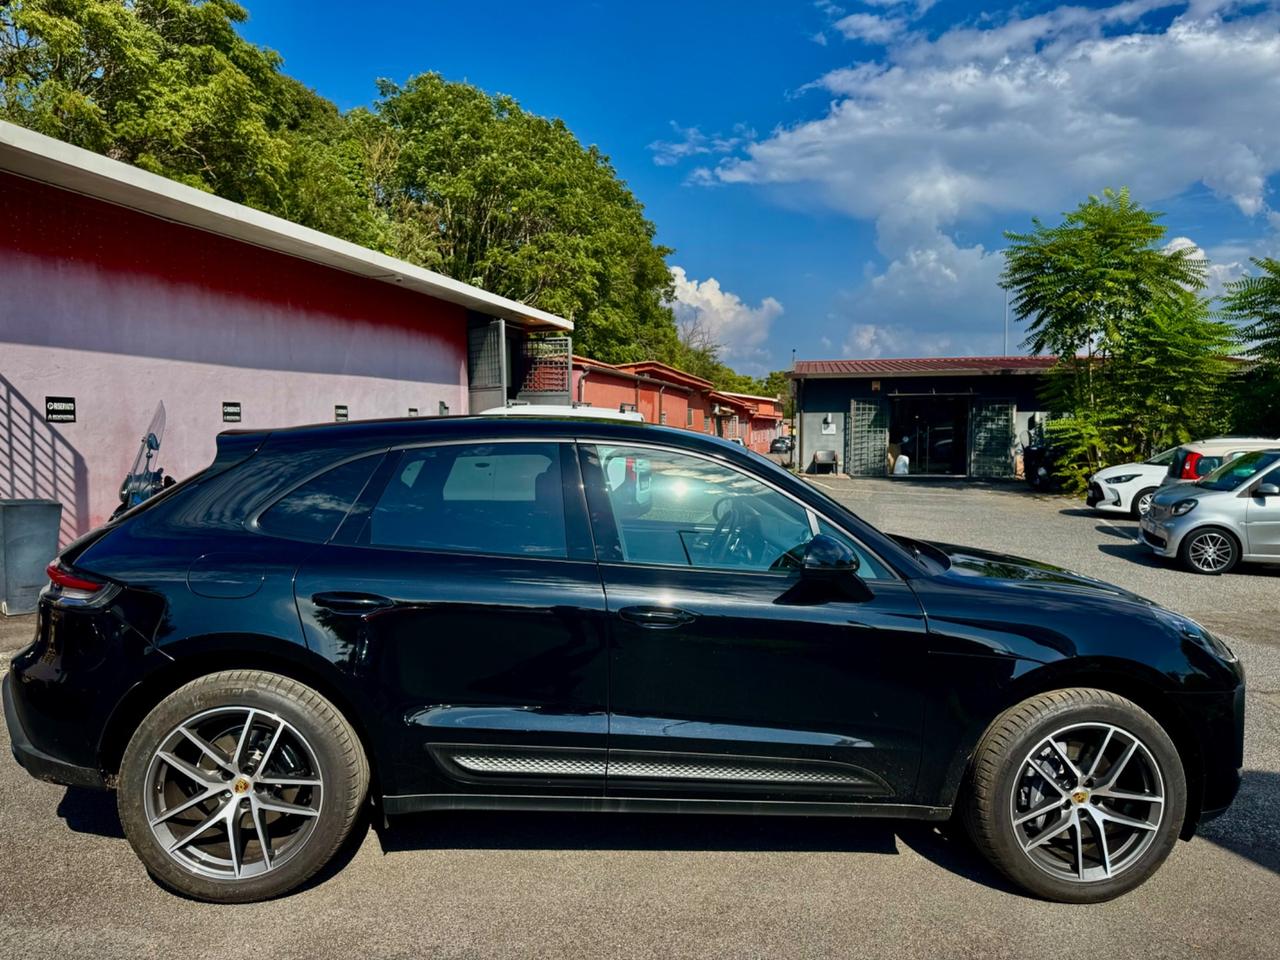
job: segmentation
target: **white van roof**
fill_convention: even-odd
[[[496,407],[481,411],[479,415],[486,416],[530,416],[572,418],[585,418],[626,421],[631,422],[645,422],[643,415],[636,411],[626,411],[580,405],[561,405],[516,404],[508,406]]]

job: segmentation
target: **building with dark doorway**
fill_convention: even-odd
[[[1019,475],[1022,451],[1043,419],[1042,389],[1054,357],[987,357],[797,361],[792,376],[796,396],[797,448],[796,465],[811,470],[817,451],[835,452],[840,471],[856,476],[882,476],[896,472],[912,475],[1009,478]]]

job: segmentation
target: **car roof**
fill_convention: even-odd
[[[1187,449],[1202,454],[1226,453],[1237,450],[1256,450],[1273,448],[1280,444],[1280,439],[1274,438],[1242,437],[1220,437],[1189,443],[1182,446]]]
[[[220,438],[254,438],[290,441],[291,446],[313,444],[328,447],[353,446],[368,447],[383,443],[394,445],[470,439],[567,438],[623,443],[660,443],[744,459],[745,448],[722,438],[685,429],[632,421],[589,417],[505,414],[501,415],[465,415],[441,417],[407,417],[322,423],[261,430],[228,430],[219,434]]]
[[[546,405],[522,404],[520,405],[490,408],[479,412],[478,416],[520,417],[527,416],[616,420],[645,423],[643,415],[636,411],[627,411],[576,405]]]

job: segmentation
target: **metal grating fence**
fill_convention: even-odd
[[[522,363],[523,377],[518,397],[533,401],[570,403],[572,384],[572,347],[571,338],[567,336],[553,336],[526,340],[522,348]]]
[[[504,352],[504,328],[501,319],[473,326],[468,331],[468,374],[470,389],[479,390],[506,387],[503,374]]]
[[[845,437],[845,472],[851,476],[883,476],[886,471],[887,450],[889,427],[888,404],[882,399],[854,399],[851,405],[851,411]]]
[[[1012,402],[983,400],[973,402],[970,417],[969,471],[971,476],[989,478],[1010,478],[1016,474],[1013,454],[1015,406]]]

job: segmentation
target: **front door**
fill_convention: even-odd
[[[592,553],[573,447],[555,442],[501,442],[435,445],[392,452],[332,542],[319,547],[298,570],[295,591],[308,643],[353,676],[370,698],[385,756],[399,758],[379,773],[385,795],[509,794],[600,795],[603,791],[607,726],[607,664],[603,593]]]
[[[619,797],[681,796],[725,799],[841,801],[906,799],[913,792],[920,754],[922,699],[916,676],[925,634],[924,616],[910,587],[869,552],[789,496],[726,462],[657,447],[600,445],[583,448],[583,467],[607,599],[610,632],[611,718],[607,793]],[[860,572],[874,595],[861,603],[807,590],[796,571],[804,545],[818,532],[844,538],[860,555]]]
[[[1261,480],[1249,488],[1253,491],[1246,506],[1246,521],[1245,528],[1247,544],[1244,551],[1251,556],[1273,559],[1280,558],[1280,496],[1262,496],[1256,493],[1258,487],[1265,483],[1280,486],[1280,469],[1275,469],[1263,476]]]

